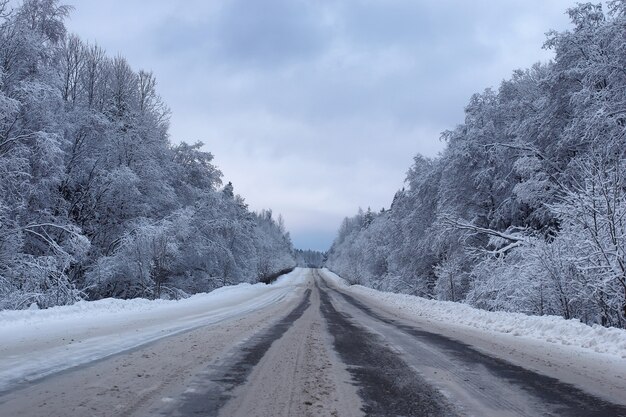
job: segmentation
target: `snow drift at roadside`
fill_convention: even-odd
[[[608,354],[626,358],[626,330],[615,328],[608,328],[597,325],[589,326],[575,319],[567,320],[557,316],[532,316],[519,313],[501,312],[492,312],[474,308],[466,304],[447,301],[430,300],[412,295],[383,292],[358,285],[348,285],[346,281],[331,271],[324,269],[324,274],[339,286],[347,288],[351,291],[385,306],[402,316],[425,319],[447,324],[471,327],[486,332],[501,333],[590,350],[599,353]]]

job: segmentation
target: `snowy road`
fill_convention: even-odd
[[[77,347],[69,350],[82,359],[77,361],[59,348],[60,329],[51,328],[43,335],[27,334],[0,349],[0,378],[4,375],[5,391],[0,397],[0,416],[147,416],[151,415],[292,416],[428,415],[521,416],[626,416],[626,381],[621,371],[624,362],[607,356],[578,356],[575,362],[558,347],[517,342],[476,331],[443,326],[393,313],[389,306],[339,285],[332,275],[319,270],[297,270],[272,286],[235,288],[221,297],[213,296],[213,309],[207,306],[206,301],[165,308],[169,313],[144,311],[141,321],[124,322],[124,335],[137,334],[129,347],[113,336],[115,325],[109,322],[104,335],[92,325],[73,330]],[[99,340],[116,339],[95,353],[90,349],[80,349],[81,344],[91,345],[96,334]],[[37,347],[20,360],[17,350],[27,348],[29,340]],[[168,330],[158,339],[153,332],[160,327]],[[35,356],[40,357],[37,367],[31,362]],[[149,321],[148,332],[139,328]]]
[[[556,378],[534,372],[495,356],[489,352],[431,331],[419,324],[388,315],[345,292],[329,287],[324,280],[318,280],[322,294],[324,314],[329,317],[330,328],[337,348],[345,362],[351,366],[353,376],[359,382],[370,415],[461,415],[488,416],[534,416],[543,415],[566,416],[615,416],[626,415],[626,406],[615,404],[587,393],[582,389],[560,381]],[[626,399],[620,386],[613,401],[625,403]],[[381,387],[387,387],[382,394]]]

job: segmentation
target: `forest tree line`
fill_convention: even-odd
[[[324,266],[325,258],[325,253],[319,251],[311,250],[307,250],[295,249],[295,256],[298,267],[311,268],[321,268]]]
[[[254,282],[295,265],[292,244],[280,218],[276,220],[271,211],[252,213],[230,183],[222,187],[222,175],[201,143],[172,143],[168,133],[170,111],[157,93],[155,76],[149,71],[134,71],[123,56],[109,57],[99,45],[87,43],[66,31],[64,20],[72,9],[54,0],[25,0],[18,8],[10,9],[8,0],[0,0],[0,308],[46,307],[105,297],[179,297],[237,282]]]
[[[556,315],[609,326],[626,328],[626,0],[608,1],[608,11],[599,4],[582,3],[568,10],[573,27],[565,32],[549,32],[545,46],[556,53],[552,62],[517,71],[495,91],[489,89],[473,96],[465,109],[465,122],[441,135],[447,146],[435,159],[417,155],[406,177],[406,188],[396,193],[389,210],[363,211],[344,221],[328,255],[327,266],[352,282],[384,290],[403,292],[430,298],[468,303],[482,309]]]

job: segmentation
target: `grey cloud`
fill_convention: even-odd
[[[428,44],[436,36],[442,33],[451,33],[445,30],[443,23],[439,18],[441,5],[434,6],[434,2],[393,0],[383,2],[361,1],[342,1],[338,9],[342,15],[341,24],[344,34],[354,42],[376,46]]]
[[[216,44],[219,56],[245,66],[277,67],[319,53],[325,49],[329,40],[318,9],[306,0],[268,0],[264,1],[230,0],[216,19]]]
[[[178,54],[187,51],[181,59],[199,66],[209,87],[207,94],[212,97],[216,87],[225,100],[210,105],[229,106],[239,109],[243,106],[261,106],[285,116],[316,123],[326,120],[371,117],[395,118],[397,122],[412,125],[423,122],[438,124],[454,123],[460,112],[449,103],[468,99],[471,93],[500,81],[482,81],[478,76],[486,63],[498,61],[498,43],[486,43],[475,35],[476,28],[486,27],[486,37],[506,37],[502,15],[508,8],[493,1],[471,3],[410,1],[395,0],[379,2],[353,0],[341,2],[311,2],[283,0],[254,1],[232,0],[227,2],[200,25],[192,26],[182,23],[167,26],[172,30],[161,32],[169,44],[168,53]],[[229,79],[233,79],[236,90],[225,90]],[[393,67],[388,71],[379,71],[381,66]],[[393,69],[394,60],[403,60]],[[243,76],[247,85],[238,82]]]
[[[171,17],[163,21],[154,31],[158,41],[157,50],[180,56],[186,54],[194,56],[196,62],[216,69],[223,68],[228,72],[248,72],[262,70],[274,70],[289,64],[311,59],[324,52],[331,40],[331,36],[320,15],[320,10],[306,0],[269,0],[259,1],[237,0],[226,0],[215,11],[191,22],[178,16]]]

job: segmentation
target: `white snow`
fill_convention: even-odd
[[[465,304],[460,303],[425,299],[420,297],[403,294],[384,292],[357,285],[351,285],[331,271],[324,269],[325,276],[341,287],[348,288],[352,292],[395,311],[408,318],[415,318],[431,320],[443,324],[467,327],[490,333],[511,335],[521,338],[578,348],[588,351],[616,356],[626,360],[626,329],[608,328],[597,325],[589,326],[577,320],[569,320],[556,316],[532,316],[519,313],[493,312],[477,309]]]
[[[108,299],[40,310],[0,311],[0,391],[6,390],[16,383],[36,379],[66,369],[106,357],[170,335],[233,317],[245,315],[293,295],[295,287],[302,284],[305,278],[305,270],[298,268],[291,273],[281,277],[274,284],[245,284],[223,287],[209,293],[195,295],[187,299],[173,301],[136,299],[130,300]]]

